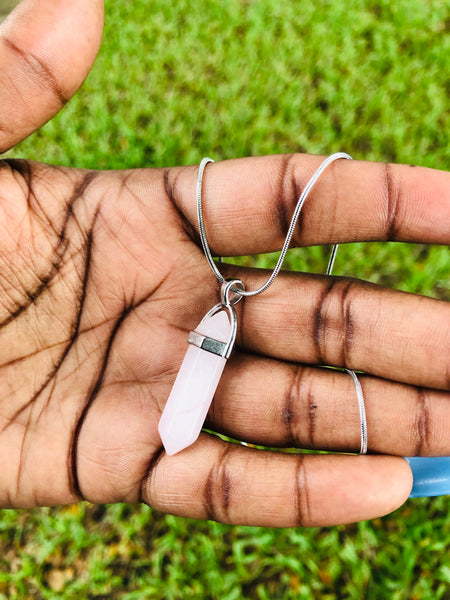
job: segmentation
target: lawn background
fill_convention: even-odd
[[[107,0],[105,34],[99,57],[83,88],[57,117],[9,154],[72,166],[104,169],[197,163],[206,154],[218,159],[240,156],[299,151],[327,154],[343,149],[356,158],[409,163],[449,170],[450,4],[441,0],[354,1],[236,0]],[[392,516],[346,527],[280,530],[226,526],[165,516],[142,506],[95,506],[85,503],[69,507],[24,511],[0,511],[0,598],[161,599],[208,598],[224,600],[269,599],[450,599],[450,532],[449,497],[411,500]],[[449,248],[375,243],[342,246],[334,270],[390,286],[449,300]],[[325,267],[328,248],[292,250],[287,265],[292,269],[322,272]],[[272,256],[240,259],[246,264],[273,265]]]

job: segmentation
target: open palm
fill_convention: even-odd
[[[187,333],[217,300],[218,286],[199,247],[195,214],[195,167],[101,173],[49,166],[11,159],[0,166],[1,233],[0,238],[0,456],[3,467],[0,482],[0,505],[17,507],[66,503],[86,499],[94,502],[143,501],[166,512],[235,523],[271,525],[328,524],[368,518],[392,510],[407,497],[412,483],[409,467],[398,455],[447,455],[450,451],[450,312],[448,303],[383,289],[356,280],[284,273],[266,294],[239,304],[238,348],[226,369],[208,418],[209,429],[259,445],[355,451],[359,446],[359,419],[354,387],[348,374],[318,368],[325,364],[362,370],[368,417],[369,450],[382,456],[309,456],[268,452],[233,444],[204,433],[192,447],[171,458],[163,451],[156,426],[186,349]],[[341,161],[331,167],[314,189],[293,242],[299,245],[381,239],[450,243],[449,174],[419,168]],[[205,181],[205,216],[212,248],[222,255],[247,254],[280,249],[297,196],[322,159],[318,157],[294,155],[231,161],[210,166]],[[41,46],[27,48],[12,19],[4,30],[0,55],[15,81],[24,69],[33,69],[43,93],[10,113],[11,124],[1,124],[1,148],[9,147],[58,110],[62,98],[71,95],[86,74],[98,46],[99,4],[79,0],[86,36],[84,46],[58,54],[61,65],[35,60]],[[230,266],[223,268],[228,276],[239,276],[249,289],[259,286],[267,274]],[[62,67],[74,53],[85,58],[66,72]],[[3,81],[0,100],[13,106],[11,91]],[[91,36],[85,23],[94,23]],[[22,85],[35,85],[32,77]]]

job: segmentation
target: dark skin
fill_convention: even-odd
[[[0,459],[0,506],[27,507],[78,502],[145,502],[159,510],[188,517],[216,519],[227,523],[276,526],[337,524],[375,517],[393,510],[406,500],[412,485],[411,471],[401,455],[450,455],[450,306],[445,302],[385,289],[353,279],[284,272],[265,294],[237,304],[239,327],[237,349],[227,366],[208,417],[208,429],[261,445],[355,451],[359,446],[359,419],[354,385],[348,374],[321,369],[321,363],[366,371],[360,379],[365,393],[371,456],[307,456],[268,452],[229,443],[203,432],[195,445],[171,458],[164,453],[156,426],[186,349],[186,335],[217,300],[218,285],[199,246],[195,209],[196,167],[107,172],[77,170],[18,160],[0,162],[0,369]],[[339,160],[326,171],[306,203],[293,242],[302,245],[364,240],[390,240],[450,244],[450,178],[448,173],[417,167]],[[0,82],[0,151],[11,147],[50,118],[77,89],[92,65],[101,38],[102,2],[90,0],[41,2],[27,1],[0,29],[0,64],[4,75]],[[297,197],[322,159],[316,156],[296,155],[243,159],[210,165],[205,173],[204,198],[209,241],[215,253],[230,256],[272,251],[281,247]],[[224,274],[242,279],[249,290],[261,285],[268,273],[224,265]]]

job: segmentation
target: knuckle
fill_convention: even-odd
[[[323,290],[319,298],[314,311],[313,339],[316,351],[317,362],[321,364],[335,364],[341,366],[350,366],[352,347],[356,329],[356,325],[354,317],[354,292],[355,284],[354,280],[347,278],[333,278]]]
[[[312,448],[315,448],[315,436],[317,425],[317,400],[314,394],[311,379],[308,375],[307,369],[301,365],[295,365],[287,386],[281,413],[282,422],[284,427],[287,444],[293,446],[302,446],[306,445]]]
[[[180,196],[178,180],[181,173],[173,174],[171,168],[167,168],[162,171],[162,182],[165,195],[168,200],[170,205],[175,212],[181,226],[183,230],[190,240],[199,243],[200,239],[196,228],[190,221],[183,211]]]
[[[38,57],[15,44],[12,40],[4,36],[3,42],[10,52],[21,60],[23,69],[32,80],[43,89],[51,91],[61,105],[66,104],[69,99],[62,89],[58,80],[48,64]]]
[[[297,526],[310,526],[312,523],[312,519],[309,496],[309,478],[305,458],[304,456],[299,456],[296,468],[296,494],[295,503],[297,522]]]
[[[212,467],[206,480],[203,495],[203,504],[208,519],[220,522],[230,522],[230,517],[229,513],[233,490],[233,484],[228,464],[232,448],[230,444],[219,458],[219,459]]]
[[[296,176],[294,167],[296,158],[296,154],[289,154],[282,157],[278,170],[278,176],[276,179],[275,189],[274,220],[279,229],[280,240],[286,237],[294,210],[301,192]],[[294,234],[297,239],[300,237],[300,225],[297,223],[297,232]]]
[[[400,197],[400,187],[395,177],[392,165],[387,162],[384,166],[385,213],[385,233],[387,241],[396,239],[398,233],[399,225]]]
[[[148,464],[146,468],[143,476],[139,484],[138,497],[138,502],[143,503],[150,505],[149,498],[151,495],[151,491],[154,479],[155,474],[158,466],[162,459],[165,455],[165,450],[161,447],[157,452],[150,457]]]
[[[431,446],[432,430],[431,408],[427,394],[423,388],[417,388],[417,396],[414,422],[413,426],[414,430],[413,441],[414,439],[414,455],[419,456],[428,455]]]

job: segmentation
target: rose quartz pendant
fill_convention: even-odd
[[[205,316],[195,330],[190,333],[188,338],[189,346],[161,417],[158,428],[165,449],[168,455],[173,455],[191,445],[197,440],[206,417],[228,357],[230,356],[236,335],[236,314],[230,302],[217,304]]]

